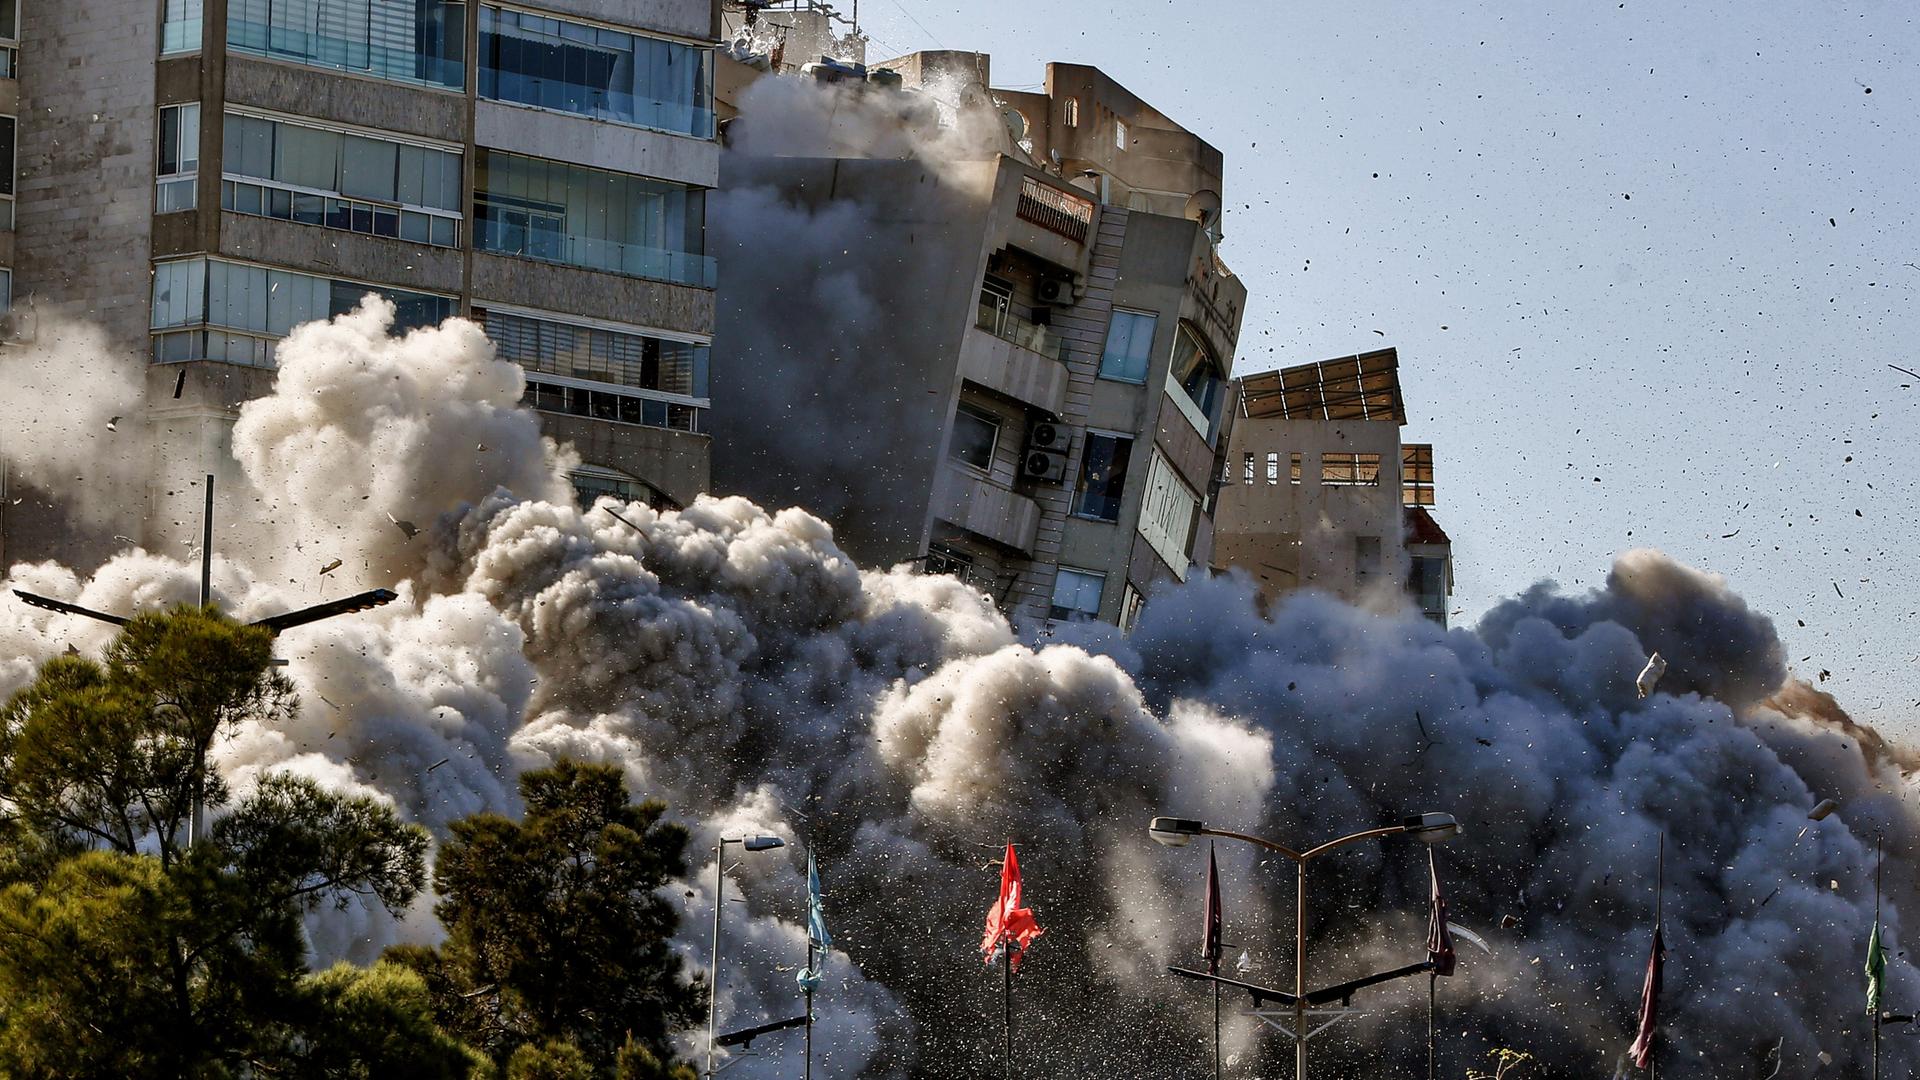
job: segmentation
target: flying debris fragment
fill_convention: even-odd
[[[420,530],[410,521],[397,519],[389,512],[385,514],[388,520],[403,532],[408,539],[415,538]]]
[[[1667,668],[1667,663],[1656,650],[1649,658],[1646,665],[1636,679],[1636,686],[1638,697],[1645,700],[1652,692]]]
[[[325,575],[339,568],[342,564],[342,559],[335,558],[322,567],[319,573]]]
[[[111,432],[117,431],[117,424],[124,418],[119,415],[115,415],[108,420],[106,424],[107,430]]]
[[[1823,820],[1835,811],[1838,807],[1837,801],[1831,798],[1821,800],[1809,813],[1808,819],[1814,821]]]

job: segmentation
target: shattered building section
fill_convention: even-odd
[[[1210,1057],[1211,1010],[1164,973],[1194,955],[1204,855],[1160,849],[1143,834],[1151,814],[1179,813],[1299,844],[1431,809],[1456,813],[1466,830],[1441,852],[1453,921],[1489,940],[1439,992],[1455,1051],[1521,1045],[1556,1077],[1602,1069],[1629,1039],[1652,911],[1651,854],[1666,833],[1670,980],[1663,1025],[1674,1060],[1738,1061],[1763,1041],[1804,1074],[1824,1053],[1841,1075],[1862,1075],[1856,950],[1873,923],[1871,837],[1911,846],[1920,833],[1900,771],[1828,702],[1793,692],[1775,626],[1717,578],[1647,550],[1623,555],[1601,589],[1570,596],[1543,582],[1465,631],[1297,591],[1264,608],[1238,574],[1163,589],[1131,633],[1084,623],[1082,645],[1025,645],[982,593],[944,575],[860,568],[818,516],[707,496],[678,512],[614,500],[583,511],[566,491],[567,464],[513,397],[514,367],[487,356],[478,327],[456,320],[431,334],[391,337],[392,307],[378,303],[288,337],[274,393],[243,405],[234,444],[249,483],[287,491],[285,525],[250,548],[221,546],[212,566],[215,602],[244,619],[286,610],[301,598],[253,564],[268,546],[293,547],[366,496],[456,503],[406,537],[383,514],[347,514],[345,543],[403,574],[393,603],[350,620],[293,628],[280,641],[303,708],[289,723],[246,727],[215,754],[237,791],[280,769],[382,796],[431,829],[480,808],[513,812],[513,774],[563,755],[620,764],[635,790],[665,799],[705,851],[719,834],[804,837],[830,889],[837,947],[827,964],[814,1053],[840,1076],[988,1076],[998,1065],[999,980],[975,950],[1001,843],[1019,842],[1029,902],[1049,931],[1027,958],[1018,991],[1023,1059],[1036,1076],[1201,1073]],[[1316,986],[1417,960],[1426,937],[1427,866],[1413,845],[1383,841],[1317,863],[1307,925]],[[744,858],[732,876],[719,1016],[723,1031],[792,1015],[802,1006],[792,967],[805,953],[803,852]],[[2,584],[117,613],[151,609],[196,596],[192,562],[129,550],[88,576],[43,563]],[[1237,846],[1221,847],[1222,884],[1249,981],[1270,986],[1291,964],[1293,884]],[[1315,1057],[1332,1075],[1418,1070],[1424,986],[1367,990],[1364,1015],[1326,1037]],[[110,627],[12,601],[0,603],[0,692],[67,647],[97,653]],[[357,908],[314,918],[322,961],[433,933],[433,925]],[[714,866],[707,862],[670,892],[684,910],[676,947],[697,970],[707,958]],[[1907,1001],[1920,985],[1899,944],[1912,868],[1888,868],[1889,995]],[[1226,1016],[1226,1049],[1262,1076],[1281,1070],[1289,1051],[1237,1009]],[[799,1047],[775,1038],[727,1067],[748,1080],[795,1075]],[[438,469],[438,449],[477,432],[499,450],[463,473]],[[1633,678],[1653,650],[1672,660],[1656,691],[1640,699]],[[1895,1070],[1915,1064],[1910,1042],[1885,1048]],[[403,388],[372,414],[362,402],[388,384]]]
[[[725,273],[714,377],[731,407],[716,423],[715,489],[810,507],[834,525],[839,542],[863,564],[910,564],[959,577],[986,592],[1001,610],[1030,624],[1081,619],[1130,624],[1154,583],[1181,579],[1212,560],[1211,481],[1231,417],[1227,381],[1247,293],[1218,255],[1221,155],[1091,68],[1053,63],[1044,95],[992,89],[986,54],[926,51],[868,66],[824,58],[787,77],[721,60],[721,110],[729,120],[714,225]]]
[[[716,269],[705,243],[706,204],[719,167],[712,84],[720,0],[539,0],[529,5],[437,0],[341,0],[328,4],[167,0],[133,10],[117,0],[66,0],[3,6],[0,87],[0,130],[9,141],[8,231],[0,229],[0,303],[12,301],[15,334],[30,340],[75,315],[100,326],[108,355],[146,364],[145,387],[118,427],[122,452],[155,467],[130,494],[40,480],[7,447],[0,553],[7,561],[53,555],[97,564],[124,537],[180,555],[196,536],[175,505],[195,505],[201,475],[237,480],[227,452],[239,406],[268,392],[280,344],[295,324],[345,313],[370,291],[393,301],[399,327],[433,326],[452,313],[470,316],[525,374],[524,396],[547,432],[581,451],[572,480],[583,498],[604,494],[681,506],[709,487],[708,370]],[[75,529],[71,504],[115,505],[121,516],[105,534]],[[397,516],[428,521],[446,507],[420,505]],[[478,438],[458,453],[491,453]]]
[[[1400,428],[1406,423],[1394,348],[1242,377],[1235,382],[1236,417],[1222,471],[1213,566],[1243,570],[1254,579],[1267,603],[1294,589],[1315,588],[1353,602],[1397,603],[1402,593],[1427,617],[1445,626],[1453,577],[1450,539],[1430,512],[1436,501],[1433,446],[1401,442]]]

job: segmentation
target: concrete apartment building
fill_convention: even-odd
[[[1406,420],[1395,349],[1389,349],[1253,375],[1235,381],[1238,416],[1232,428],[1216,519],[1214,567],[1243,569],[1255,579],[1266,602],[1294,589],[1313,588],[1356,602],[1376,602],[1403,592],[1427,617],[1445,625],[1452,583],[1451,542],[1429,512],[1435,501],[1433,446],[1402,443],[1400,431]]]
[[[788,49],[784,57],[721,58],[721,115],[739,114],[721,165],[725,199],[757,199],[794,216],[765,228],[769,243],[804,235],[807,222],[838,224],[821,253],[746,271],[747,250],[725,248],[714,380],[729,409],[716,426],[715,488],[775,504],[799,503],[827,516],[843,546],[865,564],[915,563],[974,582],[1011,614],[1031,621],[1096,619],[1128,625],[1154,582],[1183,578],[1212,559],[1212,486],[1228,424],[1229,373],[1247,293],[1218,256],[1222,155],[1090,66],[1049,64],[1044,93],[992,90],[984,53],[916,53],[867,68],[853,62],[812,66]],[[765,78],[819,79],[911,127],[939,114],[942,129],[982,126],[999,137],[959,160],[867,151],[845,138],[760,152],[752,87]],[[822,39],[805,6],[782,32],[785,41]],[[846,299],[807,306],[805,295]]]
[[[167,470],[147,494],[149,521],[180,515],[155,503],[187,478],[219,471],[236,406],[270,387],[276,342],[295,323],[348,310],[369,290],[394,300],[403,327],[464,313],[482,321],[503,355],[527,367],[528,398],[550,433],[581,451],[578,488],[682,504],[709,487],[708,356],[714,325],[715,263],[705,249],[706,200],[719,175],[711,85],[719,0],[0,0],[0,131],[10,144],[0,274],[19,335],[58,314],[83,316],[103,325],[115,347],[151,359],[146,417]],[[68,545],[57,501],[15,484],[0,531],[7,561]]]

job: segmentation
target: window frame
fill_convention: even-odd
[[[1115,148],[1123,151],[1129,149],[1129,129],[1125,121],[1116,115],[1114,119],[1114,136]]]
[[[159,105],[157,109],[155,133],[155,215],[187,211],[197,208],[197,183],[202,123],[202,108],[199,100]],[[174,118],[172,135],[174,163],[170,171],[166,160],[169,150],[168,122],[170,116]],[[184,200],[173,202],[171,193],[185,192]],[[186,119],[192,117],[190,140]]]
[[[716,137],[718,121],[715,81],[718,65],[717,44],[650,30],[609,23],[572,14],[562,14],[483,0],[477,0],[469,5],[478,25],[476,30],[475,83],[477,100],[594,120],[705,141]],[[503,11],[590,30],[624,35],[633,40],[646,40],[684,48],[701,54],[701,83],[697,92],[705,98],[704,107],[692,103],[685,106],[695,120],[689,130],[619,117],[605,111],[580,110],[505,97],[500,95],[498,69],[489,64],[488,40],[490,29],[488,20]],[[488,68],[494,69],[494,93],[486,92]],[[637,49],[626,54],[629,64],[637,66]],[[637,85],[630,97],[638,100]]]
[[[1177,325],[1165,381],[1167,395],[1208,444],[1212,446],[1218,425],[1217,409],[1224,396],[1223,389],[1228,378],[1218,358],[1198,331],[1189,321],[1182,319]],[[1174,361],[1181,357],[1183,345],[1189,341],[1196,347],[1194,351],[1204,360],[1203,367],[1212,374],[1209,401],[1202,403],[1194,400],[1187,390]]]
[[[1056,566],[1055,580],[1050,594],[1048,620],[1055,622],[1071,622],[1098,621],[1100,609],[1105,597],[1105,587],[1108,575],[1104,572],[1061,564]],[[1068,575],[1081,579],[1090,579],[1098,584],[1092,609],[1063,607],[1059,604],[1061,580]]]
[[[1100,379],[1132,385],[1146,385],[1150,378],[1154,353],[1153,344],[1158,332],[1158,313],[1154,312],[1115,306],[1110,313],[1098,368],[1096,374]],[[1144,350],[1137,359],[1141,367],[1138,378],[1110,372],[1108,363],[1116,324],[1123,314],[1137,320],[1145,319],[1149,327]],[[1129,335],[1129,345],[1134,344],[1137,339],[1137,322],[1136,331]],[[1137,358],[1129,355],[1125,359],[1132,360]]]
[[[1125,499],[1126,484],[1136,437],[1133,433],[1088,428],[1082,440],[1081,459],[1073,495],[1071,514],[1078,519],[1113,524],[1119,523]],[[1093,457],[1089,452],[1095,439],[1103,439],[1124,445],[1109,461],[1118,463],[1118,490],[1111,494],[1100,497],[1112,499],[1112,516],[1105,516],[1089,511],[1085,503],[1088,496],[1088,471]]]
[[[955,421],[950,430],[946,450],[946,459],[982,476],[990,476],[993,462],[997,454],[1006,419],[990,411],[964,401],[957,403],[955,410]],[[959,418],[963,414],[987,424],[992,430],[992,438],[987,447],[984,465],[976,465],[955,453],[955,438],[959,431]]]

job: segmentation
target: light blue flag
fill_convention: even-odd
[[[827,953],[832,949],[832,940],[825,924],[822,888],[814,857],[810,849],[807,870],[808,908],[807,918],[809,946],[819,952],[818,958],[799,971],[797,980],[803,992],[811,996],[820,981],[819,967],[823,967]]]
[[[832,940],[824,922],[824,907],[822,887],[813,854],[809,851],[807,875],[808,897],[808,930],[810,945],[824,953],[832,950]]]

